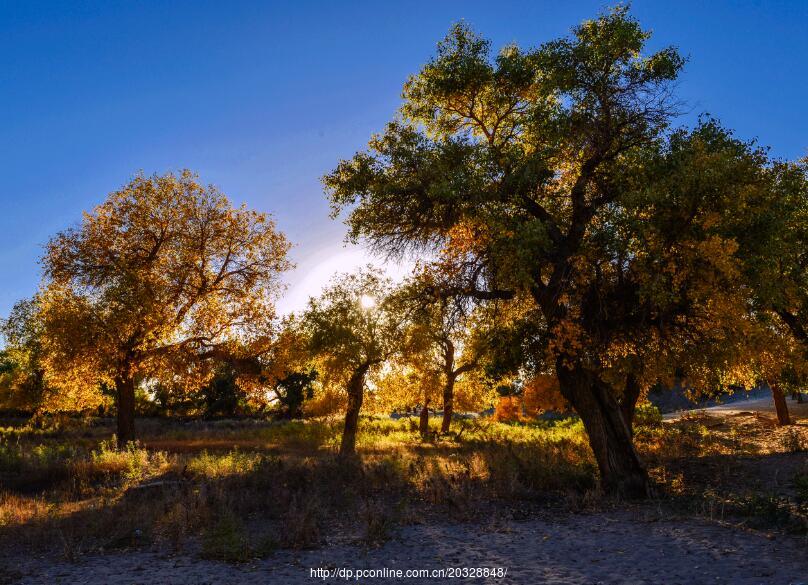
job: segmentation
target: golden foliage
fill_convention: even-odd
[[[520,396],[500,396],[495,406],[494,419],[499,422],[516,422],[524,420],[522,400]]]
[[[526,382],[523,389],[522,400],[525,413],[529,416],[536,416],[547,410],[562,412],[570,410],[570,406],[561,394],[557,378],[553,375],[537,375]]]
[[[116,379],[159,379],[176,388],[198,388],[212,373],[201,358],[239,354],[260,355],[272,346],[275,314],[274,301],[280,289],[279,274],[290,266],[285,256],[290,245],[267,215],[235,206],[214,187],[201,185],[193,174],[186,170],[178,175],[138,176],[85,216],[80,225],[63,231],[48,242],[43,260],[45,276],[41,297],[47,383],[60,390],[52,406],[86,405],[97,399],[99,384],[112,385]]]

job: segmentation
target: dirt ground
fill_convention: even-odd
[[[664,415],[665,420],[675,420],[685,415],[691,415],[697,413],[728,416],[739,415],[745,413],[759,413],[763,415],[775,415],[775,408],[771,395],[746,399],[742,399],[711,407],[670,413]],[[801,404],[787,397],[787,404],[791,417],[798,420],[808,418],[808,399]]]
[[[408,526],[382,547],[369,550],[345,543],[312,551],[280,552],[269,558],[236,565],[202,560],[191,554],[172,556],[154,552],[129,552],[85,557],[76,563],[52,563],[33,558],[18,558],[6,571],[5,583],[33,584],[181,585],[271,583],[296,584],[321,582],[400,583],[439,583],[445,579],[433,576],[397,579],[344,577],[321,577],[311,569],[442,569],[449,567],[483,567],[508,569],[504,577],[457,579],[457,582],[535,584],[686,584],[727,583],[736,585],[808,583],[807,541],[752,531],[713,522],[677,517],[667,517],[646,506],[635,509],[587,515],[568,515],[555,519],[533,519],[525,522],[495,521],[488,525],[454,524]]]

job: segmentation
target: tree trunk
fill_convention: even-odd
[[[115,378],[115,383],[117,402],[117,441],[119,448],[125,447],[127,443],[135,440],[135,386],[133,377],[130,375],[122,375]]]
[[[355,454],[356,437],[359,415],[363,401],[364,395],[364,387],[365,375],[367,371],[367,366],[363,366],[354,372],[347,384],[348,402],[346,412],[344,429],[340,447],[340,455],[351,455]]]
[[[453,412],[453,392],[455,380],[454,375],[450,374],[447,377],[446,383],[443,390],[443,414],[441,426],[441,433],[449,433]]]
[[[426,438],[429,432],[429,411],[428,402],[425,402],[421,410],[419,420],[419,431],[422,437]]]
[[[640,395],[641,389],[638,381],[634,375],[630,373],[627,377],[624,392],[621,398],[620,407],[622,415],[631,435],[633,435],[633,422],[637,404]]]
[[[783,393],[777,384],[773,384],[769,386],[771,389],[776,411],[779,426],[791,425],[787,404]]]
[[[634,448],[630,431],[623,417],[620,406],[608,386],[600,380],[591,372],[578,365],[570,369],[564,365],[566,359],[558,358],[557,369],[562,395],[569,401],[584,423],[600,472],[601,484],[605,491],[624,498],[635,499],[648,497],[650,490],[647,473]]]

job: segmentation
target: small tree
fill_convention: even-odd
[[[303,404],[305,400],[311,399],[313,395],[314,385],[318,376],[317,370],[312,369],[304,371],[295,371],[289,373],[281,379],[277,381],[273,389],[276,397],[281,406],[278,416],[281,418],[294,419],[299,419],[303,417]]]
[[[0,409],[8,409],[32,412],[41,408],[46,395],[47,389],[44,379],[44,371],[42,363],[42,322],[39,314],[37,297],[18,301],[13,307],[7,319],[0,321],[0,333],[5,343],[5,347],[0,353]]]
[[[340,449],[342,455],[354,454],[359,415],[363,403],[365,387],[368,376],[379,372],[382,366],[398,349],[402,327],[399,316],[392,309],[389,299],[391,283],[376,271],[368,269],[358,273],[346,275],[336,278],[320,297],[311,299],[302,319],[303,328],[307,333],[309,351],[318,358],[324,369],[324,378],[330,382],[344,384],[348,399],[345,416],[345,424]]]
[[[134,439],[135,386],[140,380],[168,378],[173,387],[183,380],[188,388],[198,388],[212,374],[203,359],[227,356],[235,351],[258,353],[266,351],[275,314],[274,300],[279,288],[278,274],[290,267],[285,255],[290,245],[266,214],[234,206],[214,187],[200,185],[194,175],[186,170],[178,175],[138,176],[85,216],[79,226],[62,231],[48,242],[43,260],[45,281],[41,295],[47,380],[65,393],[80,385],[108,384],[115,388],[118,439],[121,446]]]
[[[496,307],[484,307],[473,305],[467,297],[447,294],[443,294],[435,273],[426,269],[416,278],[400,288],[395,297],[396,301],[404,307],[411,316],[404,358],[427,379],[438,377],[441,381],[443,409],[441,432],[446,434],[450,428],[454,407],[454,390],[456,382],[465,374],[480,368],[482,359],[488,349],[489,335],[495,319]],[[424,396],[425,403],[429,396]]]
[[[199,390],[200,404],[203,416],[207,418],[224,417],[228,418],[238,415],[244,402],[244,396],[238,385],[238,373],[229,363],[221,363],[214,369],[214,373],[210,380]]]

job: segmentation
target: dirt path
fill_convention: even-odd
[[[735,401],[725,404],[665,414],[663,417],[666,420],[676,420],[680,418],[685,414],[702,413],[716,415],[731,416],[740,414],[745,412],[750,413],[756,413],[776,415],[774,403],[771,395],[766,397]],[[798,419],[804,419],[808,418],[808,401],[801,404],[787,397],[787,403],[790,415]]]
[[[464,524],[408,526],[381,548],[368,550],[349,545],[334,546],[312,551],[279,553],[268,559],[237,565],[200,560],[192,556],[171,556],[154,552],[132,552],[85,557],[76,564],[27,557],[15,559],[16,568],[9,566],[5,574],[15,583],[26,584],[184,585],[270,583],[288,584],[319,583],[434,583],[447,582],[539,584],[726,584],[808,584],[808,562],[805,539],[786,537],[769,538],[765,535],[691,519],[664,519],[643,507],[643,511],[572,515],[554,521],[542,520],[500,523],[489,527]],[[473,579],[413,578],[324,578],[312,574],[311,569],[320,567],[358,569],[436,569],[448,567],[507,567],[507,574],[504,578]]]

